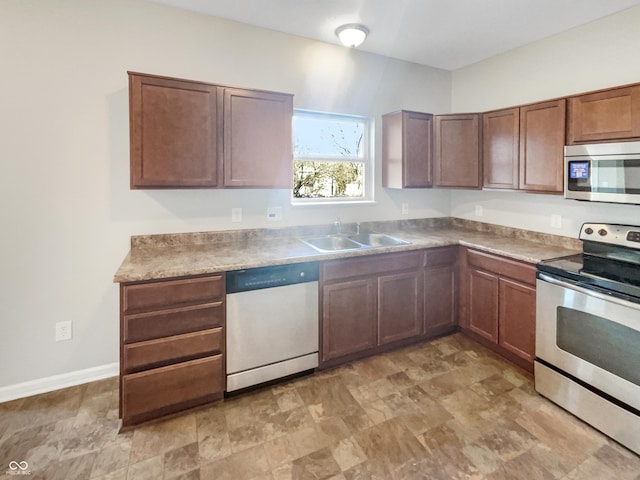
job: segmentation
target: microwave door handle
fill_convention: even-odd
[[[640,304],[635,303],[612,296],[587,288],[585,288],[575,284],[560,280],[556,278],[543,273],[539,273],[538,278],[543,281],[555,285],[605,301],[617,304],[631,309],[640,310]]]

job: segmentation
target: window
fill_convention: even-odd
[[[373,201],[373,171],[371,159],[369,138],[370,122],[366,117],[299,110],[294,110],[293,122],[294,178],[293,203],[356,201]]]

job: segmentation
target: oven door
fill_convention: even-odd
[[[640,411],[640,305],[579,286],[540,272],[537,282],[536,355],[539,360],[620,401]]]

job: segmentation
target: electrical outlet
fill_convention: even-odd
[[[267,210],[267,220],[270,221],[278,221],[282,220],[282,207],[268,207]]]
[[[231,211],[231,221],[235,223],[242,222],[242,208],[232,208]]]
[[[408,215],[409,213],[409,204],[407,203],[402,203],[401,206],[401,211],[402,215]]]
[[[55,323],[55,341],[59,341],[70,340],[72,337],[72,321],[63,321]]]
[[[475,215],[478,217],[482,217],[483,215],[483,207],[480,205],[476,205],[475,208]]]
[[[559,229],[562,228],[562,219],[561,215],[554,214],[552,215],[551,216],[551,227]]]

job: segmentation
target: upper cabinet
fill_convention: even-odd
[[[480,114],[468,114],[440,115],[435,117],[435,132],[434,185],[438,187],[448,187],[481,188],[482,184],[481,165]]]
[[[563,192],[563,158],[566,100],[557,100],[491,112],[483,113],[483,146],[484,186],[490,188],[517,189],[538,192]]]
[[[576,96],[569,98],[567,140],[567,144],[573,144],[636,139],[640,137],[640,84],[626,87],[610,89]]]
[[[292,188],[292,155],[291,126],[293,110],[292,95],[224,87],[210,84],[129,72],[131,168],[131,188],[202,188],[225,187]]]
[[[553,101],[545,102],[520,107],[520,122],[519,189],[537,192],[563,192],[563,168],[566,115],[566,99],[561,99]]]
[[[293,96],[286,94],[230,88],[224,88],[224,102],[223,117],[224,185],[232,187],[291,188],[293,182],[292,169],[292,130]]]
[[[215,187],[219,185],[219,172],[217,148],[217,104],[218,88],[213,85],[181,80],[129,73],[130,123],[130,174],[131,188],[196,187]]]
[[[382,115],[382,186],[389,188],[411,188],[430,187],[432,183],[432,153],[433,131],[433,115],[424,113],[404,111]]]
[[[495,188],[517,189],[519,180],[519,108],[511,108],[503,110],[485,113],[483,115],[483,151],[484,187]]]

